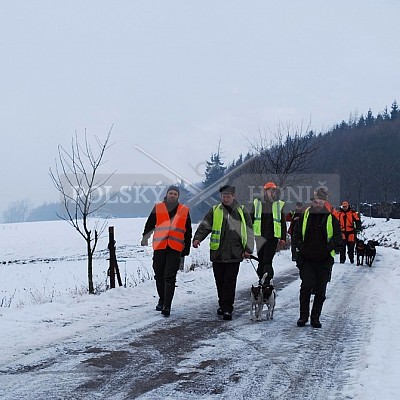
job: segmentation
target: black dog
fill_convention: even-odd
[[[371,267],[376,255],[376,246],[380,245],[379,244],[376,240],[368,240],[367,244],[365,247],[365,258],[366,264],[370,267]]]
[[[365,253],[365,248],[366,246],[363,240],[359,239],[356,239],[356,246],[355,251],[356,249],[357,262],[357,266],[362,265],[363,265]]]

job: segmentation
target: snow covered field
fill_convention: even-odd
[[[139,244],[145,219],[115,219],[108,222],[115,227],[116,250],[122,280],[126,287],[105,291],[107,264],[107,231],[99,242],[94,271],[95,285],[101,294],[90,296],[86,294],[87,278],[83,239],[63,221],[0,225],[1,244],[0,319],[1,331],[0,352],[0,399],[41,398],[49,394],[50,374],[38,374],[34,372],[45,360],[56,359],[62,343],[73,343],[82,349],[102,338],[112,338],[125,333],[180,322],[196,315],[194,311],[199,305],[212,310],[216,309],[216,290],[208,259],[208,248],[205,242],[186,259],[185,271],[178,274],[177,288],[170,319],[164,319],[153,310],[156,300],[151,265],[152,248],[142,248]],[[331,326],[340,331],[340,312],[346,315],[348,325],[364,329],[365,335],[358,334],[353,337],[350,330],[340,345],[346,360],[345,367],[333,377],[341,380],[340,388],[330,394],[327,381],[323,392],[310,389],[310,393],[323,394],[318,398],[397,399],[400,388],[398,377],[400,370],[400,318],[399,313],[400,265],[398,248],[400,243],[400,220],[365,219],[363,236],[368,239],[378,239],[384,246],[377,247],[377,257],[372,268],[345,264],[335,264],[321,319],[323,329],[310,331],[294,327],[298,316],[298,290],[300,281],[296,279],[280,290],[278,278],[294,270],[288,251],[280,252],[274,260],[278,298],[275,321],[255,324],[249,321],[248,313],[236,312],[230,326],[235,334],[231,336],[224,335],[224,349],[233,349],[240,363],[240,337],[256,341],[262,333],[254,331],[255,326],[280,327],[283,341],[286,330],[290,330],[290,339],[309,346],[319,337],[324,338]],[[183,361],[176,360],[175,373],[191,370],[204,361],[207,346],[203,343]],[[245,398],[246,379],[227,385],[222,394],[214,394],[212,398]],[[241,266],[238,283],[238,292],[245,290],[256,280],[252,264],[246,261]],[[180,398],[168,384],[140,398]],[[66,394],[57,398],[82,398],[71,394],[77,380],[62,382]],[[111,398],[102,390],[84,398]],[[216,340],[212,345],[213,357],[221,356]],[[348,298],[345,310],[337,309],[337,303]],[[29,373],[29,380],[21,387],[22,373]],[[120,398],[132,398],[120,391]],[[288,339],[283,345],[292,346]],[[194,271],[189,270],[191,265],[195,265]]]

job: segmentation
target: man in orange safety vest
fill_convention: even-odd
[[[192,232],[190,215],[188,207],[178,202],[180,191],[178,186],[173,185],[168,188],[164,201],[155,205],[146,222],[141,243],[142,246],[147,246],[149,238],[153,233],[153,268],[155,275],[156,286],[159,298],[156,310],[161,312],[163,316],[168,317],[170,316],[171,305],[175,290],[176,277],[181,261],[181,257],[188,255],[190,251]]]
[[[340,263],[344,263],[346,259],[346,247],[347,247],[349,259],[352,265],[354,262],[354,251],[356,235],[361,229],[361,222],[359,217],[357,213],[352,209],[347,201],[343,201],[338,214],[341,228],[343,241],[342,246],[340,253]]]

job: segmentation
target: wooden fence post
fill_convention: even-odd
[[[114,231],[114,227],[110,225],[109,230],[109,239],[108,248],[110,253],[108,274],[110,278],[110,288],[115,288],[115,275],[117,275],[118,282],[119,286],[122,286],[122,282],[117,262],[115,246]]]

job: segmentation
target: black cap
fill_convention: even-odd
[[[225,185],[221,187],[220,187],[219,191],[221,194],[224,193],[228,193],[234,195],[235,193],[235,187],[230,185]]]
[[[177,192],[179,196],[180,193],[180,190],[178,186],[174,185],[170,185],[167,190],[167,194],[170,190],[173,190]]]
[[[326,189],[321,187],[321,188],[318,189],[314,191],[314,196],[310,199],[313,200],[314,200],[315,197],[321,200],[326,201],[328,200],[328,193]]]

